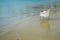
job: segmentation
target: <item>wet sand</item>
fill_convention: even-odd
[[[7,25],[10,26],[12,26],[6,29],[9,30],[2,34],[1,32],[0,39],[1,40],[60,40],[60,20],[57,19],[57,21],[56,18],[60,18],[59,17],[59,13],[60,15],[59,11],[58,11],[56,16],[51,15],[50,19],[51,17],[51,19],[47,21],[44,21],[44,22],[40,20],[40,16],[38,15],[26,18],[25,20],[20,21],[16,21],[15,24]],[[55,18],[55,20],[53,20],[54,18]]]

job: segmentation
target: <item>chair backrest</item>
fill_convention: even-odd
[[[44,16],[49,16],[50,14],[50,9],[47,10],[42,12],[41,11],[40,16],[46,15]]]

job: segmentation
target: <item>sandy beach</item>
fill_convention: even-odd
[[[60,40],[60,22],[59,17],[60,19],[59,14],[60,14],[59,11],[58,11],[56,16],[51,15],[50,19],[51,17],[51,19],[47,21],[44,21],[44,22],[40,20],[40,16],[38,15],[33,16],[26,18],[25,18],[22,20],[18,20],[13,23],[9,24],[10,25],[7,25],[12,27],[7,27],[7,28],[4,32],[0,33],[1,35],[0,36],[0,40]],[[59,10],[60,10],[60,9],[59,8]],[[44,25],[46,26],[43,26]]]

